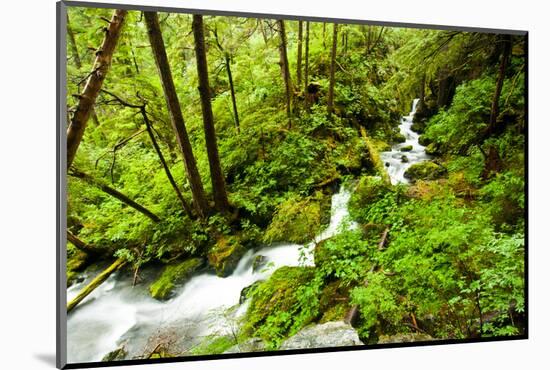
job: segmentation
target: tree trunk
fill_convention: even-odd
[[[74,169],[68,174],[74,177],[81,179],[87,183],[96,187],[108,194],[112,196],[141,213],[148,217],[155,222],[160,222],[160,218],[156,215],[117,190],[113,188],[99,180],[95,179],[91,176],[75,169]]]
[[[335,23],[333,26],[333,32],[332,47],[331,58],[330,71],[329,88],[327,102],[327,111],[331,117],[334,112],[334,91],[335,77],[336,61],[337,45],[338,29],[338,25]]]
[[[305,50],[305,58],[304,79],[304,97],[307,97],[307,89],[309,82],[309,29],[310,25],[308,20],[306,23]]]
[[[230,64],[230,57],[228,53],[225,53],[225,64],[229,82],[233,109],[236,129],[237,133],[240,133],[240,125],[237,106],[234,86],[231,69]]]
[[[72,243],[75,247],[89,255],[98,255],[106,251],[88,244],[83,241],[67,230],[67,240]]]
[[[187,176],[191,190],[195,208],[199,217],[204,218],[207,216],[209,207],[205,195],[201,179],[186,129],[175,87],[173,81],[157,14],[156,12],[144,12],[150,43],[152,48],[163,89],[166,102],[170,113],[171,121],[180,149],[182,153]]]
[[[301,87],[302,79],[302,52],[303,30],[303,21],[299,21],[298,24],[298,30],[297,61],[297,81],[296,83],[299,89]]]
[[[179,200],[185,213],[191,218],[193,217],[192,209],[183,196],[173,177],[160,148],[155,138],[151,123],[149,119],[144,106],[143,105],[140,109],[145,122],[147,131],[150,138],[153,146],[165,171],[165,173]]]
[[[91,72],[83,91],[79,98],[78,104],[67,130],[67,169],[71,166],[84,133],[87,122],[89,118],[98,95],[110,66],[113,54],[118,41],[127,11],[125,10],[115,10],[111,20],[107,28],[103,42],[96,54],[96,58]]]
[[[208,68],[204,36],[204,27],[202,15],[193,15],[192,27],[194,36],[197,65],[197,70],[199,81],[199,90],[201,101],[205,139],[209,164],[215,206],[218,211],[223,213],[229,211],[229,205],[224,178],[220,162],[215,129],[214,120],[211,103],[210,89],[208,77]]]
[[[292,125],[291,116],[291,85],[289,69],[287,54],[287,45],[286,36],[285,25],[283,20],[278,20],[277,22],[279,26],[280,42],[279,47],[281,68],[285,86],[286,104],[286,110],[288,121],[288,128],[290,129]]]
[[[107,280],[110,275],[125,265],[126,261],[121,258],[119,258],[105,270],[102,272],[95,278],[85,287],[79,292],[77,296],[67,303],[67,314],[73,309],[85,298],[94,290],[100,285]]]
[[[424,112],[425,104],[424,99],[425,101],[425,94],[426,76],[426,72],[424,72],[422,76],[420,89],[418,109],[419,112]]]
[[[495,90],[492,102],[491,111],[488,129],[489,133],[491,133],[495,130],[496,126],[497,119],[499,114],[499,101],[502,90],[503,85],[505,78],[506,71],[508,64],[511,52],[511,35],[502,35],[500,38],[501,42],[503,43],[498,76]]]

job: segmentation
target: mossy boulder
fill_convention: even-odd
[[[437,145],[434,143],[430,143],[430,144],[426,146],[425,150],[426,154],[431,155],[437,155],[439,154],[439,150]]]
[[[345,317],[350,308],[348,300],[349,295],[350,285],[342,284],[340,280],[337,280],[326,285],[321,292],[319,300],[319,308],[322,316],[318,323],[323,323],[331,321],[337,321],[344,320]]]
[[[307,242],[313,239],[320,230],[323,223],[323,215],[327,210],[323,205],[324,199],[329,199],[329,197],[318,190],[313,196],[304,198],[293,196],[281,203],[278,207],[271,223],[267,229],[263,240],[268,243],[279,242],[290,242],[300,244]]]
[[[318,315],[318,300],[312,296],[304,300],[302,290],[313,278],[315,274],[313,267],[295,267],[285,266],[276,270],[269,279],[261,283],[251,291],[251,301],[244,319],[243,331],[250,337],[261,337],[266,343],[268,349],[276,349],[283,339],[294,334],[301,328],[309,323]]]
[[[68,249],[67,258],[67,266],[66,264],[67,272],[67,287],[78,281],[78,278],[81,272],[85,269],[88,264],[88,258],[87,254],[75,248],[71,248],[73,249]]]
[[[210,266],[214,268],[218,276],[229,276],[236,267],[239,261],[246,251],[246,249],[243,245],[239,236],[230,236],[228,237],[224,236],[219,238],[215,245],[210,249],[207,255]]]
[[[126,359],[127,353],[123,345],[122,347],[116,349],[110,352],[103,357],[102,361],[106,362],[109,361],[118,361]]]
[[[413,147],[412,145],[407,145],[400,148],[401,153],[402,152],[407,152],[412,151]]]
[[[443,177],[447,172],[445,168],[439,165],[432,161],[422,161],[424,162],[417,163],[408,168],[404,175],[404,177],[412,181],[423,180],[434,180]]]
[[[350,199],[350,211],[363,208],[376,201],[384,197],[391,190],[391,186],[379,177],[373,176],[363,176],[359,181]]]
[[[409,161],[408,157],[406,155],[402,155],[401,158],[401,162],[404,163],[408,163]]]
[[[166,300],[172,297],[177,287],[182,285],[189,280],[189,279],[203,264],[203,260],[199,258],[193,258],[180,262],[166,266],[156,281],[150,285],[149,290],[152,297],[159,300]]]
[[[397,143],[402,143],[406,141],[406,136],[401,133],[395,133],[392,138],[392,142]]]

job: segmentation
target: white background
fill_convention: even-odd
[[[36,369],[53,368],[55,356],[55,131],[55,0],[11,0],[2,2],[0,69],[0,237],[0,353],[1,369]],[[548,156],[543,153],[548,145],[549,73],[550,68],[548,10],[542,1],[474,0],[436,1],[410,0],[339,0],[335,1],[307,0],[196,0],[126,0],[138,4],[285,14],[498,28],[530,30],[529,70],[530,98],[529,182],[530,340],[522,341],[347,352],[169,364],[148,366],[155,369],[283,369],[287,368],[344,369],[368,368],[377,369],[484,369],[548,368],[548,358],[550,327],[548,290],[550,261],[546,236],[548,196]]]

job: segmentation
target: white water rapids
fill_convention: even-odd
[[[342,186],[340,191],[332,196],[330,225],[309,244],[303,245],[281,243],[250,250],[242,257],[233,273],[225,278],[209,273],[198,274],[181,287],[174,298],[164,302],[157,301],[149,295],[147,282],[132,287],[132,276],[128,273],[117,272],[88,296],[67,317],[67,354],[69,363],[98,362],[111,351],[123,346],[128,353],[127,358],[138,358],[144,354],[151,353],[159,343],[167,344],[178,354],[189,354],[189,350],[201,343],[204,338],[210,335],[230,335],[238,330],[237,319],[243,315],[247,307],[247,302],[238,305],[242,289],[259,280],[267,279],[280,266],[314,265],[313,250],[315,243],[335,235],[343,228],[352,229],[358,226],[353,222],[346,222],[348,211],[347,206],[351,193]],[[418,134],[411,130],[418,99],[414,99],[410,114],[402,118],[399,128],[407,141],[393,146],[391,151],[381,153],[381,158],[386,165],[392,184],[409,182],[403,175],[412,164],[428,159],[423,146],[418,143]],[[88,271],[85,280],[70,287],[67,291],[67,301],[71,300],[99,271]],[[264,256],[268,267],[254,271],[253,266],[256,256]],[[144,269],[142,273],[147,281],[152,281],[157,271]],[[401,148],[412,144],[412,151],[402,153]],[[402,162],[402,155],[407,156],[408,162]]]
[[[391,183],[394,185],[398,183],[410,183],[404,176],[407,169],[414,164],[430,159],[430,156],[426,154],[424,146],[419,143],[419,134],[411,129],[419,100],[414,98],[411,111],[408,116],[403,116],[399,127],[400,131],[405,137],[406,141],[393,146],[391,151],[379,153],[381,158],[391,179]],[[401,151],[401,148],[411,145],[412,151]],[[403,161],[403,156],[407,157],[406,161]]]
[[[351,193],[342,186],[340,191],[332,196],[331,217],[329,226],[316,237],[315,241],[303,246],[295,244],[277,244],[263,247],[257,250],[250,250],[243,256],[235,270],[230,276],[223,278],[210,273],[204,273],[194,276],[180,289],[175,297],[165,302],[160,302],[150,297],[147,290],[148,284],[142,284],[132,287],[132,278],[127,272],[125,277],[119,272],[114,274],[83,301],[69,314],[67,324],[67,350],[69,363],[93,362],[100,361],[109,352],[123,345],[128,354],[128,358],[133,358],[153,351],[156,345],[161,342],[170,343],[170,348],[184,354],[197,345],[208,335],[229,335],[237,330],[236,319],[246,312],[247,303],[239,305],[239,300],[242,289],[259,280],[268,278],[278,267],[285,266],[313,265],[313,250],[315,243],[328,238],[338,233],[342,226],[349,229],[357,227],[354,222],[344,222],[348,215],[347,206]],[[89,276],[85,281],[71,286],[67,291],[68,300],[74,297],[90,280],[93,276]],[[256,256],[265,256],[268,267],[255,272],[253,266]]]

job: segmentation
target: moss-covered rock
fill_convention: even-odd
[[[406,155],[402,155],[401,158],[401,162],[404,163],[408,163],[409,161],[408,157]]]
[[[397,143],[402,143],[406,141],[406,137],[401,133],[396,133],[392,138],[392,142]]]
[[[284,241],[301,244],[313,239],[316,234],[320,231],[323,223],[323,211],[327,212],[322,203],[324,198],[328,196],[318,190],[314,196],[305,198],[292,197],[280,204],[264,236],[264,241],[268,243]]]
[[[402,152],[405,152],[412,151],[413,147],[412,145],[407,145],[400,148],[401,153]]]
[[[107,361],[118,361],[126,359],[127,353],[123,345],[122,347],[116,349],[110,352],[103,357],[102,361],[106,362]]]
[[[243,245],[239,236],[230,236],[228,237],[224,236],[219,238],[217,242],[209,251],[207,255],[209,264],[214,268],[218,276],[229,276],[236,267],[239,261],[246,251],[246,249]]]
[[[395,343],[404,343],[415,342],[432,341],[435,339],[428,334],[418,333],[400,333],[402,334],[388,335],[381,335],[378,340],[378,344]]]
[[[67,287],[71,286],[71,285],[77,281],[80,274],[86,267],[88,264],[88,256],[83,252],[75,248],[70,248],[72,249],[68,249],[66,270],[67,272]]]
[[[445,168],[437,164],[432,161],[425,161],[418,163],[414,164],[405,172],[404,177],[412,181],[421,180],[432,180],[440,178],[444,176],[447,172]]]
[[[223,353],[231,347],[236,345],[235,337],[226,335],[228,336],[212,337],[208,337],[199,345],[193,348],[190,352],[194,355],[207,355],[218,354]]]
[[[193,258],[180,262],[166,266],[156,281],[150,285],[149,290],[152,297],[159,300],[166,300],[172,297],[176,287],[185,284],[195,271],[196,272],[203,264],[203,260],[199,258]]]
[[[273,273],[270,278],[257,286],[251,293],[252,300],[245,316],[243,329],[247,336],[259,337],[266,341],[269,350],[277,347],[283,339],[295,333],[301,328],[311,322],[318,315],[318,300],[313,297],[304,298],[301,288],[306,286],[314,278],[314,267],[292,267],[286,266],[280,268]]]
[[[426,146],[432,143],[432,140],[428,137],[425,135],[420,135],[418,139],[419,144]]]
[[[350,308],[348,301],[350,286],[342,284],[340,280],[329,283],[322,290],[319,300],[319,308],[322,316],[318,323],[323,323],[331,321],[339,321],[344,319]]]
[[[426,154],[431,155],[437,155],[439,154],[439,150],[437,145],[435,144],[437,143],[430,143],[430,144],[426,146],[425,150]]]

